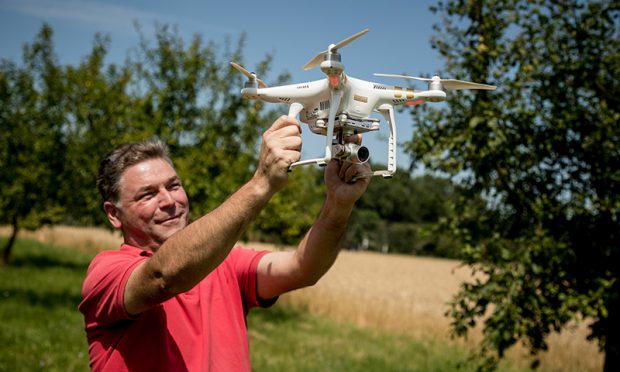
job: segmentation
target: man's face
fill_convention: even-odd
[[[151,159],[132,166],[126,169],[121,177],[120,184],[120,191],[118,208],[113,206],[116,216],[110,217],[110,202],[106,209],[110,220],[114,226],[122,230],[126,243],[145,249],[157,250],[162,243],[172,235],[186,226],[188,222],[189,207],[187,196],[175,171],[170,164],[163,159]]]

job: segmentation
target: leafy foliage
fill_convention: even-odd
[[[9,61],[0,61],[0,120],[2,124],[0,143],[0,221],[12,225],[15,233],[9,241],[12,245],[15,235],[21,226],[32,228],[58,220],[62,207],[58,200],[58,190],[62,180],[59,176],[63,165],[63,157],[66,149],[63,143],[62,119],[66,101],[65,97],[66,85],[50,45],[51,28],[43,27],[32,45],[24,48],[24,67],[19,67]],[[6,264],[10,254],[10,245],[7,245],[3,257]]]
[[[242,100],[237,91],[243,79],[227,64],[232,59],[242,61],[243,35],[239,40],[237,48],[231,52],[228,45],[222,54],[214,42],[204,47],[200,38],[196,36],[187,48],[177,33],[166,26],[158,27],[154,47],[143,35],[139,47],[123,66],[104,65],[109,39],[96,34],[91,53],[77,66],[57,64],[52,41],[52,29],[44,24],[34,43],[25,46],[22,67],[4,59],[0,64],[0,120],[3,129],[0,147],[0,222],[13,225],[14,236],[21,227],[34,229],[46,223],[64,222],[87,224],[105,223],[94,183],[99,161],[105,153],[118,144],[158,136],[169,144],[192,201],[194,214],[203,214],[222,200],[248,178],[255,163],[257,138],[264,128],[273,121],[275,114],[250,101]],[[5,245],[4,258],[8,262],[14,237]],[[267,73],[269,57],[259,65],[259,72]]]
[[[92,51],[82,61],[78,66],[64,66],[64,75],[67,82],[67,90],[66,94],[67,106],[62,118],[64,139],[67,149],[62,171],[62,179],[60,199],[66,207],[63,213],[63,222],[73,224],[86,224],[105,223],[105,217],[101,212],[100,198],[94,185],[100,158],[105,151],[132,137],[127,134],[127,128],[131,128],[132,112],[135,102],[127,93],[133,74],[129,67],[121,67],[114,64],[104,67],[104,61],[109,43],[108,39],[100,35],[95,35]]]
[[[261,241],[279,244],[296,244],[309,228],[317,217],[321,209],[325,191],[323,184],[323,171],[313,167],[299,167],[289,174],[289,180],[287,186],[272,198],[267,206],[259,215],[246,234],[247,240]]]
[[[455,334],[462,335],[482,317],[486,316],[482,352],[491,368],[495,365],[494,356],[502,357],[506,349],[522,339],[533,353],[546,349],[546,335],[559,330],[572,320],[589,319],[593,321],[592,334],[605,348],[608,366],[618,365],[618,342],[613,333],[618,327],[620,293],[618,279],[620,188],[620,109],[620,85],[616,77],[620,69],[620,40],[617,27],[620,9],[615,1],[541,1],[498,0],[494,1],[443,1],[434,9],[444,18],[432,43],[446,60],[446,75],[467,80],[496,83],[499,87],[496,93],[449,94],[448,107],[441,110],[417,111],[419,125],[409,148],[429,169],[446,173],[458,178],[471,197],[482,195],[491,211],[482,214],[461,201],[455,205],[455,214],[446,223],[456,239],[465,243],[465,261],[484,274],[484,280],[464,286],[451,305]]]
[[[142,34],[140,45],[130,60],[129,67],[135,72],[131,88],[133,99],[138,104],[126,133],[134,131],[137,137],[144,138],[154,135],[166,140],[171,148],[173,159],[192,203],[192,215],[197,218],[215,207],[247,180],[257,160],[256,143],[261,134],[276,116],[275,110],[265,110],[262,103],[243,99],[237,92],[245,78],[228,65],[231,60],[242,62],[243,34],[232,51],[229,40],[224,46],[224,50],[220,52],[220,46],[212,42],[204,46],[201,37],[195,36],[187,47],[175,31],[166,26],[159,26],[153,46]],[[267,75],[270,56],[258,66],[257,73]],[[278,77],[278,82],[286,80],[288,76],[284,74]]]
[[[455,241],[445,237],[439,222],[451,214],[451,202],[460,196],[460,191],[450,180],[430,175],[415,177],[400,169],[391,180],[372,179],[367,191],[357,203],[344,244],[349,248],[446,257],[459,257],[459,248]]]
[[[174,161],[191,201],[193,218],[203,215],[217,206],[251,176],[257,161],[257,141],[264,130],[286,108],[243,99],[237,92],[245,78],[229,66],[231,59],[243,64],[244,35],[234,42],[229,39],[222,45],[204,41],[197,35],[186,43],[172,26],[158,25],[152,39],[140,32],[140,43],[130,52],[122,65],[104,63],[111,40],[100,33],[94,36],[92,48],[77,65],[60,65],[55,56],[51,28],[45,24],[33,44],[26,45],[22,65],[6,60],[0,64],[0,121],[3,127],[0,160],[3,171],[0,177],[0,223],[13,224],[15,233],[22,227],[33,229],[47,223],[60,223],[108,226],[94,182],[101,157],[116,145],[157,136],[169,144]],[[438,221],[452,213],[447,202],[459,193],[448,180],[427,176],[413,179],[402,169],[389,181],[375,180],[358,206],[345,242],[346,247],[431,255],[458,256],[458,247],[435,228]],[[295,244],[310,226],[320,211],[324,191],[322,170],[304,167],[291,173],[288,187],[277,195],[249,229],[244,238],[284,244]],[[268,75],[271,56],[267,57],[253,69],[262,76]],[[286,83],[290,76],[281,73],[274,84]],[[6,243],[5,254],[7,262],[14,239]]]

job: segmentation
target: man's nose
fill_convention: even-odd
[[[159,192],[159,207],[161,208],[165,208],[174,205],[175,201],[171,193],[171,192],[166,189],[163,190]]]

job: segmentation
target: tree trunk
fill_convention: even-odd
[[[611,289],[611,299],[608,305],[608,319],[605,332],[605,361],[604,372],[620,371],[620,284],[617,279]]]
[[[12,220],[12,233],[9,239],[4,248],[3,253],[3,260],[2,262],[4,266],[8,266],[10,262],[10,259],[13,246],[17,237],[18,232],[19,230],[19,226],[18,221],[16,216],[14,216]]]

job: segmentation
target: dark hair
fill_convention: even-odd
[[[142,142],[131,144],[124,144],[117,147],[106,155],[100,163],[99,169],[96,182],[98,189],[104,202],[109,201],[116,204],[119,200],[120,188],[120,180],[124,171],[129,167],[147,160],[160,158],[172,165],[167,145],[159,139],[153,138]]]

